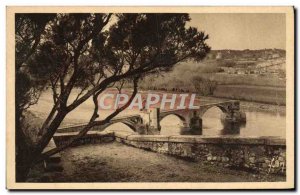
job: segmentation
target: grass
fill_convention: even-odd
[[[206,79],[210,79],[217,82],[218,84],[223,85],[249,85],[260,86],[285,87],[285,80],[282,80],[275,76],[271,75],[259,76],[261,75],[245,75],[225,74],[205,73],[202,73],[200,76]]]
[[[266,103],[270,103],[278,105],[285,105],[286,103],[286,92],[285,88],[273,87],[269,87],[242,85],[219,85],[214,92],[213,96],[218,97],[243,100],[258,102]]]

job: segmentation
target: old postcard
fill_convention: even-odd
[[[50,7],[7,7],[7,189],[294,189],[294,183],[294,7]]]

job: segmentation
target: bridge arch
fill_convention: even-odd
[[[180,121],[184,123],[187,122],[185,117],[177,113],[170,113],[165,115],[161,117],[160,116],[159,122],[160,122],[164,119],[169,116],[173,116],[171,115],[175,116],[180,119]]]
[[[203,117],[205,113],[208,113],[206,112],[213,108],[217,108],[223,112],[221,113],[228,113],[228,108],[224,106],[220,105],[212,105],[214,106],[207,107],[202,109],[200,113],[200,116],[198,117],[202,118]]]
[[[112,122],[108,124],[103,127],[103,131],[105,131],[112,126],[118,124],[122,124],[126,126],[134,132],[137,132],[137,130],[136,126],[133,122],[129,121],[114,121],[116,122]]]
[[[180,114],[178,113],[169,113],[165,114],[159,118],[159,134],[164,135],[180,135],[185,129],[185,131],[188,129],[186,129],[188,125],[187,122],[188,122],[186,118]],[[164,120],[165,119],[167,120]]]

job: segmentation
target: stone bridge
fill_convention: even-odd
[[[187,109],[182,109],[162,111],[158,108],[154,108],[147,110],[143,110],[138,114],[132,115],[128,115],[121,117],[117,117],[113,119],[108,123],[104,125],[95,126],[90,130],[95,131],[101,131],[105,129],[109,126],[116,123],[122,123],[124,124],[134,131],[140,134],[159,134],[161,129],[160,124],[161,120],[170,115],[174,115],[178,117],[183,123],[184,128],[202,131],[202,117],[206,111],[213,107],[218,107],[223,113],[222,118],[220,119],[233,123],[246,122],[246,118],[245,114],[240,111],[240,105],[239,101],[233,101],[227,101],[200,105],[199,109],[195,109],[191,110]],[[65,127],[62,129],[58,129],[58,133],[72,132],[76,132],[83,128],[85,124],[81,124],[83,125],[78,125],[69,127]]]
[[[108,123],[107,123],[104,125],[97,125],[92,128],[91,131],[101,131],[112,125],[116,123],[120,123],[124,124],[137,133],[139,125],[140,126],[142,126],[143,122],[143,117],[142,119],[141,114],[138,114],[134,115],[128,115],[120,117],[117,117],[113,119]],[[81,124],[66,126],[63,127],[58,129],[57,132],[58,133],[77,132],[81,130],[82,128],[86,126],[86,123],[82,124]],[[97,121],[96,122],[97,124]]]
[[[190,110],[186,109],[176,110],[172,110],[164,111],[159,113],[159,122],[165,117],[170,115],[174,115],[178,117],[183,123],[184,127],[187,128],[194,130],[202,130],[202,118],[203,116],[210,108],[217,107],[223,112],[222,118],[221,119],[227,122],[237,123],[242,122],[246,122],[246,118],[245,114],[240,111],[240,102],[238,101],[233,100],[231,101],[227,101],[215,103],[211,103],[200,105],[200,108],[196,110],[197,109]],[[158,129],[160,128],[158,125]]]

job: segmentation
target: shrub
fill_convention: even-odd
[[[192,82],[193,84],[195,89],[199,94],[204,96],[213,95],[213,93],[217,86],[217,82],[216,81],[208,80],[210,79],[205,79],[199,76],[194,76]]]

